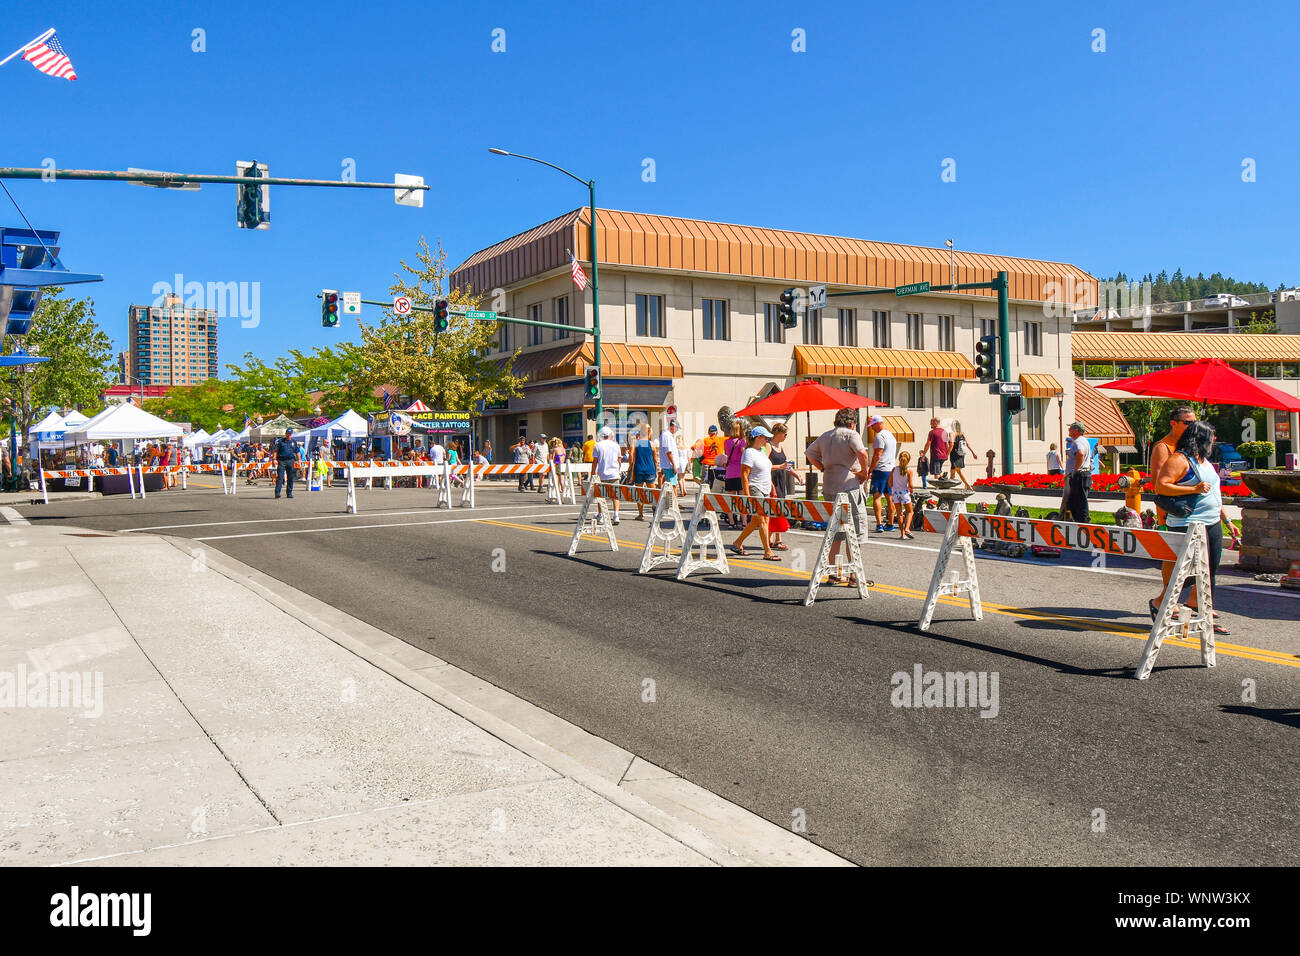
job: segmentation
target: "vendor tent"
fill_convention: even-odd
[[[52,412],[29,429],[28,435],[29,439],[38,442],[55,443],[63,440],[66,427],[66,420],[56,412]]]
[[[90,420],[89,417],[76,410],[72,410],[62,417],[67,428],[73,428],[84,424]]]
[[[107,440],[134,439],[178,438],[184,434],[180,426],[165,421],[129,403],[118,405],[113,405],[83,424],[65,431],[65,441],[71,443],[81,443]]]
[[[310,438],[328,440],[332,438],[359,439],[367,437],[368,433],[368,422],[354,411],[350,409],[336,419],[310,430]]]
[[[193,448],[201,444],[205,444],[207,439],[210,437],[208,432],[201,428],[198,432],[191,433],[183,439],[183,445],[189,448]]]
[[[267,442],[285,435],[287,430],[291,428],[296,432],[304,430],[298,422],[282,414],[275,419],[255,427],[251,431],[248,440],[254,443],[260,443]]]

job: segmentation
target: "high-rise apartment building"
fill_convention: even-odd
[[[193,385],[218,376],[217,317],[215,310],[185,308],[180,295],[167,295],[160,306],[130,305],[129,310],[129,374],[145,385]]]

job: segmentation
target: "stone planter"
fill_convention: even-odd
[[[1300,502],[1300,472],[1290,471],[1244,471],[1240,473],[1242,480],[1251,491],[1261,498],[1276,502]]]
[[[1288,573],[1293,562],[1300,562],[1300,502],[1271,501],[1262,499],[1248,499],[1242,502],[1242,543],[1238,567],[1255,571]]]

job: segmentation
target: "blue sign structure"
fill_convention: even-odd
[[[40,299],[42,287],[102,281],[102,275],[73,273],[59,259],[58,231],[0,227],[0,330],[4,334],[19,336],[27,334]]]

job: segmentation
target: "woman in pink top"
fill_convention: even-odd
[[[728,493],[740,494],[742,490],[742,460],[747,443],[743,435],[743,424],[738,420],[734,420],[731,429],[731,436],[724,442],[724,453],[728,456],[724,476],[724,490]],[[736,517],[731,517],[730,524],[738,529],[742,522]]]

